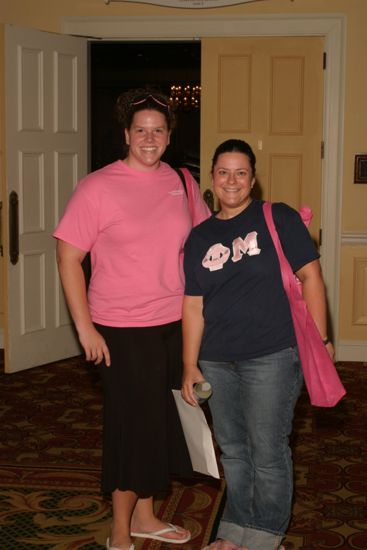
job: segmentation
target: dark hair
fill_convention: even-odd
[[[117,118],[124,129],[130,129],[135,113],[142,110],[154,110],[163,114],[166,121],[168,130],[172,130],[175,125],[175,116],[168,97],[160,92],[150,88],[140,88],[136,89],[132,89],[121,94],[118,98],[116,104]]]
[[[242,153],[248,157],[251,165],[253,176],[255,176],[256,170],[256,157],[250,145],[246,142],[242,140],[238,139],[230,139],[221,143],[216,149],[213,156],[212,160],[211,173],[213,173],[214,168],[220,155],[226,153],[237,152]]]

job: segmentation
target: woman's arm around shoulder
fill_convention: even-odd
[[[198,365],[198,359],[202,338],[204,327],[204,321],[202,312],[203,304],[203,300],[202,296],[191,296],[185,295],[183,302],[182,331],[183,329],[183,376],[181,393],[186,402],[193,406],[197,405],[197,401],[194,395],[193,388],[195,383],[203,381],[203,377]]]

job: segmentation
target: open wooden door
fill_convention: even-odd
[[[6,291],[5,372],[14,372],[78,354],[80,350],[64,299],[57,272],[55,258],[55,243],[51,234],[76,183],[87,172],[87,40],[7,25],[6,32],[6,107],[7,194],[9,224]]]

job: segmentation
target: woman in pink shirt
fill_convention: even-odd
[[[169,486],[169,474],[187,475],[191,473],[191,466],[171,390],[181,386],[181,312],[184,286],[183,267],[183,247],[191,228],[208,217],[209,213],[196,183],[189,175],[186,179],[187,196],[178,173],[160,159],[169,144],[174,121],[168,98],[148,90],[132,90],[119,97],[118,106],[127,148],[126,157],[88,175],[79,182],[55,231],[59,271],[67,301],[87,360],[100,365],[104,391],[102,491],[112,494],[113,520],[107,546],[108,550],[135,550],[131,537],[147,538],[181,544],[190,540],[190,533],[184,528],[164,523],[153,514],[153,495]],[[92,273],[88,292],[81,263],[90,251]]]

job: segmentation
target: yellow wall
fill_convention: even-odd
[[[359,259],[367,258],[367,217],[366,213],[367,199],[367,185],[357,185],[353,183],[354,167],[354,154],[367,152],[366,130],[367,126],[367,104],[366,100],[367,74],[365,67],[365,58],[367,51],[367,0],[264,0],[215,9],[181,9],[126,2],[107,4],[102,0],[15,0],[2,0],[0,7],[0,22],[33,27],[50,31],[61,32],[61,17],[84,16],[142,16],[195,15],[199,19],[210,15],[259,14],[300,14],[341,13],[346,15],[347,26],[346,41],[345,110],[343,145],[344,149],[342,217],[342,234],[351,233],[363,235],[362,242],[356,247],[352,244],[342,244],[341,252],[343,285],[341,286],[340,335],[342,339],[353,338],[367,341],[367,323],[362,322],[354,332],[351,324],[353,303],[355,297],[354,282],[360,275],[354,273],[349,264],[355,252]],[[365,294],[357,298],[367,304],[367,280],[360,286]],[[4,72],[0,67],[0,95],[3,89]],[[0,136],[0,154],[3,149],[3,140]]]
[[[348,22],[346,56],[346,68],[345,83],[346,81],[344,152],[344,175],[342,231],[367,232],[367,217],[366,213],[367,199],[367,185],[354,184],[354,155],[360,153],[367,153],[367,140],[366,136],[367,120],[367,104],[366,100],[367,72],[361,65],[363,57],[367,54],[367,34],[366,30],[367,18],[367,2],[361,0],[357,1],[345,1],[351,5],[348,11]]]

